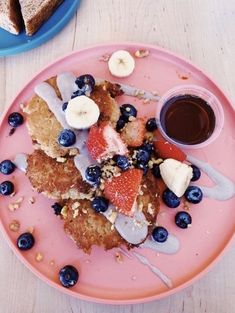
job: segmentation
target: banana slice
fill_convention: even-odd
[[[134,70],[135,66],[135,61],[134,59],[128,51],[122,50],[118,50],[112,54],[108,62],[108,66],[110,71],[113,76],[120,77],[126,77],[130,75]]]
[[[65,117],[68,124],[71,128],[78,129],[86,129],[90,127],[95,124],[98,120],[100,113],[99,107],[97,105],[93,100],[86,96],[82,95],[74,98],[69,101],[67,107],[65,111]]]
[[[192,167],[186,164],[173,159],[167,159],[162,163],[160,165],[160,170],[161,176],[167,187],[179,197],[181,197],[184,193],[188,186],[193,175],[192,171]]]

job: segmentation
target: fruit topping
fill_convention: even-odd
[[[164,159],[171,158],[182,162],[186,160],[186,154],[182,151],[176,146],[166,141],[158,140],[156,141],[154,141],[154,145],[156,153],[162,158]]]
[[[65,147],[68,147],[73,145],[74,143],[75,145],[76,140],[76,136],[74,132],[72,130],[68,129],[65,129],[61,131],[59,135],[58,140],[59,144]]]
[[[57,202],[55,203],[51,206],[54,210],[55,215],[60,215],[62,210],[62,206],[58,203]]]
[[[1,183],[0,186],[0,194],[5,196],[10,195],[14,192],[14,184],[10,181],[5,181]]]
[[[99,166],[95,165],[91,165],[88,167],[87,168],[85,172],[85,177],[87,181],[91,184],[98,185],[100,183],[101,173],[101,168]]]
[[[27,232],[22,234],[18,237],[17,241],[17,245],[19,249],[23,251],[31,249],[34,246],[35,240],[33,236],[30,232]]]
[[[15,165],[11,160],[5,160],[1,162],[0,165],[0,172],[3,174],[8,175],[12,173],[13,173],[13,170],[14,172],[16,166]]]
[[[142,145],[143,143],[146,130],[145,129],[145,125],[143,120],[139,118],[127,123],[121,134],[121,137],[128,147],[138,147]]]
[[[93,76],[89,74],[85,74],[78,77],[75,82],[78,87],[78,90],[74,92],[73,97],[79,96],[83,95],[90,96],[90,93],[94,90],[95,84],[95,80]]]
[[[127,170],[130,166],[131,165],[129,160],[126,156],[122,155],[115,155],[113,158],[113,159],[118,167],[123,171]]]
[[[202,199],[203,198],[203,194],[200,188],[196,186],[189,186],[186,190],[184,195],[188,202],[195,204],[199,203]]]
[[[63,287],[69,288],[74,286],[77,282],[79,277],[79,274],[77,270],[74,266],[70,265],[65,265],[59,272],[59,279]]]
[[[159,226],[158,226],[154,228],[152,232],[152,236],[153,240],[155,240],[157,242],[162,243],[166,241],[168,237],[168,232],[166,228]]]
[[[189,213],[188,213],[184,211],[181,211],[177,213],[175,217],[175,222],[177,226],[183,229],[184,229],[188,228],[189,224],[190,226],[192,222],[192,219]]]
[[[106,198],[116,207],[119,212],[129,216],[133,216],[134,212],[134,204],[138,193],[142,178],[142,171],[138,169],[128,169],[120,174],[120,176],[113,177],[111,181],[107,180],[105,183],[104,192]]]
[[[135,107],[133,105],[129,104],[123,104],[120,108],[121,113],[121,117],[127,122],[131,121],[131,119],[130,118],[138,116],[137,115],[137,111]]]
[[[167,188],[163,193],[162,195],[162,199],[165,204],[169,207],[171,208],[175,208],[179,206],[180,204],[180,198],[175,195],[171,190]]]
[[[65,111],[65,117],[67,122],[69,126],[75,129],[85,129],[89,128],[97,122],[100,114],[100,112],[99,108],[95,102],[90,98],[86,96],[82,95],[74,98],[69,101],[67,107]]]
[[[24,120],[23,115],[18,112],[15,112],[11,113],[8,117],[8,123],[11,127],[15,128],[23,124]]]
[[[191,180],[192,181],[196,181],[200,178],[201,174],[201,173],[200,169],[196,166],[195,165],[191,165],[193,172],[193,176]]]
[[[153,174],[155,178],[161,178],[160,168],[159,164],[153,164],[152,170],[152,174]]]
[[[100,162],[103,160],[113,157],[113,155],[117,154],[124,155],[128,153],[128,151],[120,136],[109,124],[105,123],[104,123],[100,125],[95,125],[90,129],[87,141],[87,147],[90,154],[92,158]]]
[[[123,50],[119,50],[115,52],[114,52],[109,59],[108,64],[109,70],[113,76],[120,77],[126,77],[130,75],[134,71],[135,65],[135,61],[134,59],[128,51]]]
[[[109,201],[105,198],[100,196],[99,197],[95,197],[92,201],[92,207],[97,213],[102,212],[108,211],[107,210],[109,205]]]
[[[152,118],[148,119],[145,126],[147,131],[152,132],[155,130],[157,130],[158,126],[157,128],[156,118]]]
[[[116,131],[119,132],[123,129],[126,123],[126,121],[121,117],[120,117],[117,122],[116,127]]]

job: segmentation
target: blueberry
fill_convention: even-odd
[[[153,174],[155,178],[161,178],[161,176],[159,164],[153,164],[152,170],[152,174]]]
[[[194,165],[191,165],[193,172],[193,176],[191,180],[192,181],[196,181],[200,178],[201,174],[201,172],[199,168]]]
[[[92,207],[97,213],[101,212],[105,212],[108,208],[109,204],[109,202],[106,198],[99,196],[100,197],[95,197],[92,202]]]
[[[175,208],[179,206],[180,204],[180,198],[175,195],[171,190],[167,188],[163,193],[162,195],[162,199],[165,204],[169,207],[171,208]]]
[[[145,142],[140,148],[144,150],[145,150],[151,154],[153,153],[154,149],[153,144],[149,142]]]
[[[69,288],[74,286],[77,282],[79,277],[79,274],[77,270],[74,266],[70,265],[65,265],[59,272],[59,279],[63,287]]]
[[[152,232],[152,238],[156,241],[160,243],[162,243],[166,241],[168,237],[168,233],[167,229],[163,228],[165,227],[157,226],[159,227],[155,227]]]
[[[60,215],[61,214],[62,206],[58,203],[57,202],[55,203],[51,206],[54,210],[55,215]]]
[[[184,195],[188,202],[195,204],[199,203],[202,199],[203,198],[203,194],[200,188],[196,186],[189,186],[186,190]]]
[[[127,122],[129,121],[129,117],[136,117],[137,115],[137,111],[135,107],[133,105],[129,104],[124,104],[120,107],[122,118]]]
[[[71,99],[72,99],[79,96],[84,95],[85,95],[85,92],[79,89],[77,91],[73,92],[72,97],[71,95]]]
[[[150,153],[148,151],[141,148],[139,149],[138,149],[136,154],[137,164],[147,164],[149,162],[150,158]]]
[[[11,127],[15,127],[14,128],[19,126],[23,124],[24,120],[23,116],[21,114],[17,112],[15,112],[11,113],[8,117],[8,123]]]
[[[121,131],[124,127],[126,123],[126,122],[121,116],[117,122],[116,126],[116,130],[117,132]]]
[[[99,184],[101,175],[101,168],[99,166],[95,165],[92,165],[88,167],[87,168],[85,172],[85,176],[88,182],[90,182],[92,184],[97,184],[95,185]]]
[[[181,211],[177,213],[175,217],[175,222],[177,226],[184,229],[188,228],[188,224],[189,226],[192,222],[192,219],[189,213],[188,213],[184,211]]]
[[[130,162],[128,158],[126,156],[122,155],[115,155],[113,158],[113,159],[118,167],[123,171],[127,170],[130,166]]]
[[[137,162],[136,167],[137,168],[143,170],[143,174],[146,175],[148,171],[149,168],[147,164],[140,163],[138,164]]]
[[[151,118],[147,120],[146,125],[146,130],[150,132],[154,132],[152,131],[157,130],[158,126],[157,128],[156,118]]]
[[[1,183],[0,186],[0,194],[5,196],[10,195],[14,192],[14,186],[12,182],[8,181],[5,181]]]
[[[62,110],[65,111],[67,109],[68,103],[69,102],[64,102],[62,106]]]
[[[72,130],[68,129],[65,129],[61,131],[58,139],[59,144],[65,147],[68,147],[73,145],[74,143],[75,145],[76,140],[76,136],[74,132]]]
[[[35,240],[32,234],[28,232],[22,234],[18,237],[17,241],[17,245],[20,250],[28,250],[32,248],[34,246]]]
[[[0,172],[3,174],[8,175],[12,173],[15,169],[15,165],[12,161],[8,160],[5,160],[1,162],[0,165]]]
[[[89,74],[85,74],[78,77],[75,82],[78,87],[78,89],[73,95],[77,94],[76,95],[78,96],[83,95],[89,96],[90,94],[94,89],[95,85],[95,81],[94,77]]]

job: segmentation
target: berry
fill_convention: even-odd
[[[32,234],[28,232],[22,234],[18,237],[17,241],[17,245],[19,249],[24,251],[27,250],[31,249],[34,246],[35,240]]]
[[[21,114],[17,112],[15,112],[11,113],[8,117],[8,123],[11,127],[15,127],[14,128],[19,126],[23,124],[24,120],[23,116]]]
[[[139,163],[140,164],[136,164],[136,168],[137,168],[142,170],[144,175],[146,175],[148,171],[149,168],[147,164]]]
[[[135,107],[133,105],[129,104],[124,104],[120,107],[121,113],[121,115],[123,119],[127,122],[128,122],[130,117],[136,117],[137,115],[137,111]]]
[[[155,118],[151,118],[149,119],[148,119],[145,126],[147,131],[152,132],[155,130],[157,130],[158,127],[157,126],[156,119]]]
[[[69,102],[65,102],[64,104],[63,102],[62,109],[64,111],[67,109],[68,103]]]
[[[12,182],[8,181],[5,181],[1,183],[0,186],[0,194],[5,196],[10,195],[14,192],[14,186]]]
[[[175,222],[177,226],[183,229],[184,229],[188,228],[188,224],[189,225],[192,223],[192,219],[189,213],[188,213],[184,211],[181,211],[177,213],[175,217]]]
[[[136,197],[138,193],[142,178],[142,171],[138,169],[129,169],[126,171],[122,172],[120,176],[113,177],[111,181],[107,180],[104,186],[104,194],[107,199],[116,207],[119,212],[129,216],[133,216],[133,205],[135,201]]]
[[[94,89],[95,85],[95,81],[94,77],[89,74],[85,74],[78,77],[75,81],[76,85],[78,86],[78,90],[73,93],[72,97],[77,96],[83,95],[90,96],[91,93]]]
[[[145,150],[151,154],[154,152],[154,148],[152,143],[148,142],[145,142],[140,148],[144,150]]]
[[[123,171],[127,170],[130,166],[130,162],[128,158],[126,156],[122,155],[115,155],[113,158],[113,159],[118,167]]]
[[[184,195],[188,202],[195,204],[199,203],[202,199],[203,198],[203,194],[200,188],[196,186],[189,186],[186,190]]]
[[[61,131],[58,139],[59,144],[65,147],[68,147],[73,145],[74,143],[75,145],[76,140],[76,136],[74,132],[72,130],[68,129],[65,129]]]
[[[15,165],[12,161],[8,160],[5,160],[1,162],[0,165],[0,172],[3,174],[8,175],[12,173],[13,173],[13,170],[14,172],[16,166]]]
[[[152,170],[152,174],[153,174],[155,178],[161,178],[160,168],[159,164],[153,164]]]
[[[132,121],[127,123],[121,134],[121,137],[126,144],[127,146],[134,147],[140,147],[143,143],[146,130],[145,131],[145,126],[144,121],[140,118],[136,118],[136,119]]]
[[[141,148],[137,150],[136,156],[137,164],[147,164],[149,162],[150,158],[150,153],[148,151]]]
[[[58,203],[57,202],[55,203],[51,206],[54,210],[55,215],[60,215],[61,214],[62,206]]]
[[[126,123],[126,122],[121,116],[117,122],[116,127],[116,131],[119,132],[123,129]]]
[[[88,167],[87,168],[85,172],[85,176],[88,182],[92,184],[98,185],[100,181],[101,175],[101,168],[99,166],[95,165],[92,165]]]
[[[127,154],[128,151],[120,136],[109,124],[105,123],[101,123],[99,126],[95,125],[90,128],[89,134],[87,140],[87,147],[90,154],[92,158],[100,162],[104,159],[107,159],[107,157],[111,157],[115,154],[119,154],[122,155]]]
[[[74,92],[73,93],[71,97],[71,99],[72,99],[79,96],[84,95],[86,94],[81,90],[80,89]]]
[[[97,213],[101,212],[105,212],[108,208],[109,204],[109,202],[106,198],[102,197],[95,197],[92,202],[92,207]]]
[[[154,141],[154,145],[155,151],[158,155],[164,159],[171,158],[175,159],[182,162],[186,159],[186,154],[182,151],[176,146],[166,141],[158,140],[156,141]]]
[[[201,174],[201,172],[199,168],[194,165],[191,165],[193,172],[193,176],[191,180],[192,181],[196,181],[200,178]]]
[[[169,207],[171,208],[175,208],[179,206],[180,204],[180,198],[175,195],[171,190],[167,188],[163,193],[162,195],[162,199],[165,204]]]
[[[166,241],[168,237],[168,233],[167,229],[163,228],[165,227],[157,226],[159,227],[155,227],[152,232],[152,238],[156,241],[160,243],[162,243]]]
[[[59,279],[63,287],[69,288],[73,286],[77,283],[79,276],[79,274],[77,270],[74,266],[70,265],[65,265],[59,272]]]

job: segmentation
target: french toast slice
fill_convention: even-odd
[[[81,249],[86,253],[90,253],[93,245],[100,246],[107,250],[124,245],[126,245],[129,249],[135,247],[122,238],[113,226],[110,221],[105,218],[101,213],[97,213],[92,209],[90,200],[70,200],[65,203],[66,208],[65,213],[62,215],[64,220],[64,229],[67,234],[77,245]],[[159,189],[156,180],[150,172],[147,175],[143,177],[142,184],[142,190],[141,194],[137,196],[137,201],[138,207],[144,214],[148,223],[148,231],[151,232],[156,220],[160,205],[159,200]]]
[[[53,158],[58,158],[76,154],[78,153],[77,149],[73,149],[65,148],[59,145],[57,140],[60,132],[62,131],[62,127],[48,107],[45,101],[35,94],[32,99],[23,107],[23,112],[25,113],[28,131],[36,147],[44,151],[49,156]],[[91,95],[91,97],[97,104],[100,110],[100,116],[99,121],[108,121],[115,126],[118,119],[119,119],[120,113],[119,107],[114,98],[116,96],[120,94],[120,90],[117,85],[114,85],[110,83],[105,83],[100,85],[97,85]],[[45,81],[54,88],[58,97],[62,97],[56,83],[56,77],[53,77]]]
[[[22,15],[21,14],[19,2],[18,0],[1,0],[0,3],[0,27],[11,33],[15,35],[18,35],[23,25]]]
[[[57,200],[64,199],[76,199],[87,198],[91,197],[92,191],[90,185],[83,180],[81,175],[77,168],[75,167],[73,158],[64,159],[63,162],[58,162],[46,155],[43,151],[39,150],[35,150],[31,155],[28,155],[27,162],[28,166],[27,167],[26,175],[30,181],[31,185],[36,191],[45,195],[49,198]]]

